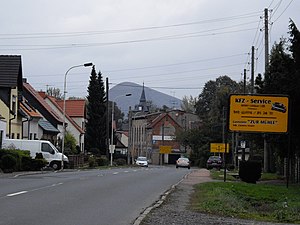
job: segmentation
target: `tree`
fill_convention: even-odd
[[[189,96],[184,96],[182,100],[181,109],[189,113],[195,113],[196,109],[195,111],[195,107],[197,99],[198,98],[195,98],[191,96],[187,97]]]
[[[51,87],[47,89],[46,94],[50,96],[57,98],[55,99],[60,99],[60,101],[63,97],[63,94],[61,93],[59,88],[53,88]]]
[[[242,88],[241,85],[236,82],[232,80],[227,76],[221,76],[215,80],[217,81],[208,81],[205,85],[202,92],[201,92],[195,105],[196,109],[196,114],[209,126],[213,129],[221,128],[223,121],[223,109],[227,107],[228,103],[229,95],[235,93],[240,93]],[[219,136],[221,134],[219,131]]]
[[[123,119],[124,121],[124,114],[117,105],[116,101],[114,104],[114,121],[116,121],[116,126],[117,126],[116,128],[117,130],[121,128],[122,126]],[[110,113],[112,108],[112,103],[113,102],[109,101],[109,108],[110,110],[109,109]],[[116,140],[115,137],[114,140]],[[121,121],[122,121],[121,123],[120,121]]]
[[[242,89],[242,85],[232,80],[227,76],[221,76],[214,81],[211,80],[206,83],[202,91],[199,95],[195,105],[196,113],[202,121],[201,128],[192,130],[179,135],[179,139],[181,143],[187,142],[192,149],[192,153],[191,157],[197,165],[205,166],[205,163],[209,154],[210,142],[223,142],[222,127],[224,121],[224,117],[223,113],[226,108],[228,104],[229,95],[235,93],[239,93]]]
[[[289,132],[291,135],[291,150],[300,153],[300,142],[299,138],[300,134],[300,121],[299,117],[300,111],[300,88],[300,34],[295,24],[290,20],[289,32],[290,36],[289,42],[285,39],[281,38],[279,43],[275,43],[271,50],[269,67],[263,80],[260,75],[256,80],[257,89],[259,93],[268,94],[284,94],[289,96],[289,103],[291,106],[291,111],[289,115],[291,117],[292,121],[289,128]],[[270,150],[281,160],[275,159],[280,162],[283,158],[287,156],[287,151],[288,141],[286,135],[270,135],[268,137],[268,141],[270,144]]]
[[[106,154],[106,122],[107,118],[106,111],[106,97],[104,85],[101,72],[97,74],[95,70],[95,66],[93,66],[91,74],[89,83],[87,101],[88,99],[87,110],[87,118],[85,138],[85,145],[87,150],[93,149],[94,153],[102,154]],[[95,153],[95,148],[97,150]]]
[[[69,155],[74,154],[78,154],[76,147],[76,140],[74,136],[69,132],[66,132],[65,137],[65,147],[64,154]]]

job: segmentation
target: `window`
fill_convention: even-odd
[[[47,152],[51,154],[54,154],[54,151],[51,146],[47,143],[42,143],[42,152]]]
[[[14,94],[12,97],[12,108],[11,109],[14,114],[16,114],[16,97]]]

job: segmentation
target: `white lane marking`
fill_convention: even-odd
[[[130,171],[125,170],[127,171],[124,171],[124,173],[128,173]]]
[[[18,195],[24,194],[28,192],[29,191],[22,191],[18,192],[5,195],[8,197],[12,197]]]
[[[114,172],[113,175],[115,175],[119,174],[119,172]]]

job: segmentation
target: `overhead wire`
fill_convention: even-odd
[[[294,0],[291,0],[289,3],[280,14],[273,22],[274,23],[280,18],[289,7],[293,1]]]
[[[13,48],[14,51],[15,50],[44,50],[59,49],[74,48],[83,47],[87,47],[106,46],[111,45],[126,44],[137,43],[153,41],[159,41],[176,39],[191,38],[201,37],[208,36],[213,36],[223,34],[233,33],[252,30],[256,28],[251,28],[235,30],[221,32],[207,33],[212,31],[228,29],[236,27],[241,26],[247,25],[253,23],[257,23],[257,21],[251,21],[253,22],[249,22],[220,28],[218,28],[207,30],[196,32],[179,34],[163,36],[159,37],[132,40],[120,41],[111,42],[97,43],[74,44],[64,44],[44,45],[46,44],[40,45],[42,44],[34,45],[7,45],[9,44],[4,45],[0,45],[1,46],[23,47],[21,46],[29,47],[33,47],[31,48]],[[1,50],[12,50],[12,49],[0,49]]]
[[[77,36],[88,35],[93,35],[117,33],[129,32],[140,31],[158,29],[172,28],[177,27],[194,25],[201,24],[209,23],[224,22],[230,20],[239,20],[245,18],[249,18],[255,16],[259,12],[251,12],[253,13],[249,13],[233,16],[214,19],[192,22],[182,23],[167,25],[157,26],[141,27],[137,28],[119,29],[112,30],[94,31],[90,31],[82,32],[84,31],[76,32],[49,32],[45,33],[41,32],[35,33],[4,34],[0,34],[0,39],[7,39],[38,38],[42,38],[63,37]],[[2,36],[8,36],[6,37],[1,37]],[[21,37],[24,36],[26,37]]]

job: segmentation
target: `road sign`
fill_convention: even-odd
[[[109,145],[109,150],[111,154],[114,153],[115,149],[115,145]]]
[[[171,150],[172,146],[159,146],[159,153],[164,154],[170,154],[171,152]]]
[[[243,132],[243,131],[250,132],[261,132],[282,133],[286,133],[288,130],[288,107],[289,101],[288,97],[284,96],[273,96],[251,95],[230,95],[229,112],[229,130]]]
[[[225,143],[211,143],[210,146],[210,152],[215,153],[225,153]],[[229,153],[229,144],[227,143],[226,149],[226,153]]]

